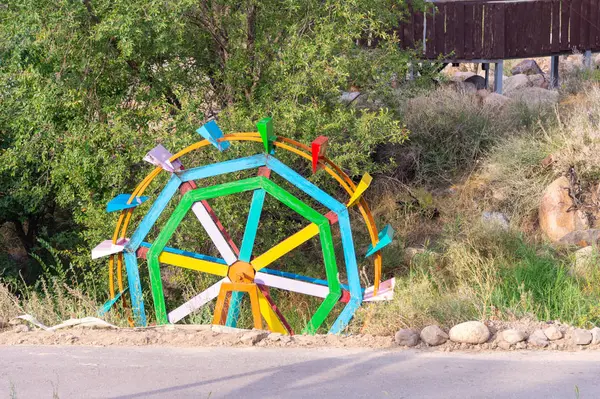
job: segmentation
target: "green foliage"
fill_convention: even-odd
[[[0,152],[0,223],[11,222],[18,226],[26,251],[43,253],[34,238],[41,235],[58,248],[69,248],[75,266],[89,269],[89,248],[109,236],[114,216],[104,214],[104,204],[116,194],[130,191],[149,169],[141,157],[159,142],[174,151],[197,140],[196,128],[214,116],[225,131],[254,130],[255,122],[265,116],[273,116],[276,133],[308,142],[321,134],[331,137],[331,153],[352,174],[379,170],[386,165],[374,165],[371,155],[381,143],[400,142],[406,137],[397,116],[383,108],[362,111],[339,101],[340,92],[354,86],[383,97],[390,89],[392,76],[404,76],[408,56],[399,50],[396,38],[389,33],[405,10],[401,2],[386,0],[316,1],[235,1],[81,0],[12,0],[0,10]],[[213,161],[220,156],[209,151],[194,158],[199,164]],[[359,45],[362,39],[378,37],[381,45],[368,49]],[[33,279],[41,270],[28,270]]]

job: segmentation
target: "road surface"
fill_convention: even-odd
[[[450,353],[398,350],[394,351],[290,348],[278,349],[252,348],[190,348],[118,347],[52,347],[0,346],[0,398],[273,398],[488,398],[600,398],[600,352],[538,352]]]

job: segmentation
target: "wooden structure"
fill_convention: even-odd
[[[106,313],[126,291],[130,298],[134,324],[143,326],[147,324],[138,260],[143,259],[147,265],[155,317],[158,324],[176,323],[217,297],[213,323],[236,326],[244,293],[249,295],[255,329],[262,329],[264,319],[269,330],[284,334],[293,334],[292,329],[271,298],[269,289],[285,290],[324,299],[303,331],[312,334],[317,332],[339,302],[344,307],[328,331],[335,334],[343,331],[363,302],[388,300],[393,297],[394,279],[381,282],[382,250],[392,242],[393,230],[389,225],[379,232],[363,195],[373,179],[367,172],[357,185],[344,171],[325,156],[328,139],[321,135],[309,146],[274,134],[271,118],[265,118],[257,123],[257,132],[243,132],[224,135],[213,120],[196,130],[204,139],[173,155],[161,145],[152,149],[143,159],[156,167],[131,194],[121,194],[109,202],[107,211],[120,213],[112,238],[101,243],[92,250],[92,258],[109,257],[108,270],[110,299],[99,313]],[[257,235],[265,198],[268,194],[309,221],[305,227],[262,253],[255,253],[254,243]],[[167,313],[160,265],[172,265],[222,278],[187,302]],[[239,249],[207,201],[243,192],[253,192],[246,223]],[[282,257],[314,237],[320,240],[323,257],[325,280],[270,268]],[[219,257],[168,247],[168,243],[189,211],[198,219]],[[262,151],[250,156],[184,169],[180,158],[193,151],[214,148],[223,153],[235,142],[258,142]],[[356,206],[362,216],[372,242],[362,255],[373,260],[375,286],[362,288],[349,210]],[[324,173],[338,182],[348,195],[341,202],[277,159],[275,152],[291,152],[311,164],[313,173]],[[340,280],[332,233],[334,227],[339,231],[347,281],[344,285]],[[168,175],[168,182],[154,199],[142,195],[153,180],[161,173]],[[323,215],[283,188],[282,184],[289,185],[329,210]],[[210,186],[210,178],[229,174],[233,181]],[[257,176],[243,179],[231,173],[257,169]],[[157,226],[161,214],[175,203],[170,216],[161,226]],[[140,218],[132,215],[146,201],[151,203]],[[122,277],[123,265],[126,269],[128,284],[126,289]],[[279,184],[270,178],[272,173],[278,176]],[[129,224],[138,226],[128,234]],[[119,293],[115,293],[115,276],[118,283]],[[269,234],[269,229],[262,229],[262,234]]]
[[[496,63],[496,73],[502,72],[501,60],[508,59],[553,56],[552,67],[552,81],[556,84],[558,77],[558,55],[579,52],[586,54],[586,62],[590,62],[591,53],[600,51],[600,0],[544,0],[516,1],[462,0],[464,1],[432,1],[426,13],[409,11],[408,21],[402,22],[397,32],[403,48],[422,48],[422,54],[425,59],[456,63],[469,62]]]
[[[454,62],[470,62],[474,60],[493,60],[536,57],[587,51],[600,51],[600,0],[564,0],[494,1],[475,0],[471,1],[433,1],[431,9],[424,13],[411,13],[409,21],[401,24],[398,34],[403,46],[413,48],[421,42],[425,58],[434,59],[442,58]]]

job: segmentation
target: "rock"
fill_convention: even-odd
[[[595,327],[590,331],[592,335],[592,339],[591,344],[595,345],[600,344],[600,328],[596,327]]]
[[[481,90],[486,88],[485,85],[485,78],[481,76],[477,75],[474,75],[464,80],[465,83],[468,83],[473,84],[476,89],[477,90]]]
[[[539,330],[536,330],[529,336],[528,341],[529,344],[536,347],[545,347],[549,345],[549,342],[546,336],[542,330],[538,329]]]
[[[467,79],[472,77],[476,74],[472,72],[463,72],[459,71],[454,73],[452,77],[449,79],[453,82],[463,82]]]
[[[543,74],[543,72],[535,60],[528,59],[521,61],[521,62],[511,69],[511,73],[514,75],[519,74],[531,75],[538,74]]]
[[[544,158],[541,162],[541,166],[545,168],[547,168],[556,162],[556,161],[553,154],[550,154]]]
[[[406,264],[410,264],[414,257],[425,252],[425,250],[426,249],[422,248],[409,247],[404,250],[404,261]]]
[[[571,232],[562,237],[559,241],[559,243],[567,245],[576,245],[582,248],[590,246],[595,245],[599,242],[600,238],[600,229],[587,229],[583,230],[579,230]]]
[[[266,339],[269,341],[274,342],[276,342],[280,341],[283,335],[284,334],[278,333],[270,333],[267,337]]]
[[[515,345],[515,349],[522,350],[527,348],[527,346],[524,342],[520,342]]]
[[[419,331],[412,329],[400,329],[395,335],[395,342],[400,346],[406,346],[411,347],[416,346],[419,342]]]
[[[474,344],[480,344],[489,340],[490,332],[486,325],[478,321],[469,321],[467,322],[461,323],[451,328],[449,334],[451,340],[455,342]]]
[[[541,74],[535,74],[537,75],[533,75],[529,76],[529,79],[531,86],[536,87],[545,88],[543,89],[548,89],[549,85],[549,83],[545,76]]]
[[[246,333],[240,338],[240,342],[251,345],[254,345],[259,342],[266,338],[269,334],[269,331],[254,330]]]
[[[597,55],[596,55],[594,59],[594,63],[597,67],[600,66],[600,54],[599,54]]]
[[[563,335],[561,331],[555,326],[550,326],[542,331],[544,332],[544,333],[549,340],[554,341],[563,338]]]
[[[481,221],[487,226],[492,226],[501,228],[503,230],[509,230],[509,222],[507,217],[503,213],[497,212],[490,212],[486,211],[482,213]]]
[[[496,93],[490,93],[486,96],[482,98],[482,105],[486,107],[497,108],[501,108],[505,106],[510,100],[510,98],[506,96]]]
[[[509,342],[505,341],[501,341],[497,343],[498,348],[505,350],[509,350],[511,346],[511,344]]]
[[[516,74],[516,75],[508,77],[503,81],[503,89],[504,93],[508,96],[509,94],[514,92],[520,90],[533,86],[532,82],[530,81],[529,77],[523,74]]]
[[[221,325],[211,325],[211,330],[216,333],[230,334],[234,334],[244,332],[248,332],[252,330],[244,329],[240,329],[238,328]]]
[[[507,91],[506,95],[516,101],[521,102],[531,110],[537,110],[543,107],[553,106],[558,103],[559,97],[559,92],[538,87],[526,87],[521,89],[513,91],[509,93]]]
[[[519,330],[513,329],[510,329],[502,331],[501,336],[502,340],[505,341],[510,344],[515,344],[523,341],[527,338],[527,334],[524,332]]]
[[[24,324],[18,324],[20,325],[16,325],[13,327],[13,331],[17,333],[22,333],[31,331],[30,327]]]
[[[426,343],[431,346],[435,346],[440,345],[444,343],[448,340],[448,336],[441,328],[436,325],[432,325],[424,328],[420,333],[420,338]]]
[[[576,329],[571,332],[571,340],[574,344],[579,345],[587,345],[591,343],[593,338],[592,334],[590,331],[583,329]]]
[[[460,82],[453,82],[452,85],[456,91],[463,94],[476,93],[477,89],[475,85],[473,83],[467,82],[462,82],[458,81]]]
[[[340,99],[341,102],[349,103],[353,101],[358,97],[359,97],[361,93],[357,91],[354,91],[350,92],[342,92]]]
[[[596,247],[589,246],[575,251],[574,256],[574,261],[570,267],[570,272],[572,275],[584,278],[594,274],[598,267],[598,260],[600,259],[600,255]]]
[[[551,241],[557,242],[567,234],[574,231],[588,228],[586,217],[579,211],[571,211],[573,203],[568,193],[569,182],[567,178],[563,176],[552,182],[546,189],[541,200],[539,210],[539,221],[541,229]]]

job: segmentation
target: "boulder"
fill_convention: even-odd
[[[246,333],[240,338],[240,341],[245,344],[254,345],[266,338],[269,334],[269,332],[267,331],[258,330],[254,330]]]
[[[557,340],[562,338],[563,336],[562,332],[555,326],[549,326],[549,327],[543,330],[543,331],[547,338],[551,341]]]
[[[590,331],[583,329],[576,329],[571,332],[571,340],[574,344],[579,345],[587,345],[591,343],[593,338],[592,334]]]
[[[546,75],[539,74],[535,75],[528,76],[530,83],[532,87],[539,87],[547,89],[549,87],[549,83],[545,76]]]
[[[575,245],[584,248],[589,246],[596,245],[600,240],[600,229],[587,229],[583,230],[578,230],[567,234],[560,239],[559,243],[567,245]]]
[[[451,340],[455,342],[474,344],[486,343],[490,336],[490,332],[486,325],[478,321],[469,321],[467,322],[461,323],[451,328],[449,334]]]
[[[567,178],[563,176],[557,179],[547,187],[542,197],[539,209],[539,218],[540,228],[549,239],[554,242],[558,242],[565,235],[574,231],[588,228],[587,219],[584,214],[579,211],[571,210],[573,203],[568,193],[569,182]]]
[[[415,257],[416,256],[424,253],[426,249],[422,248],[409,247],[404,249],[404,255],[403,259],[406,264],[410,264]]]
[[[595,327],[590,331],[592,335],[592,339],[591,344],[595,345],[600,344],[600,328],[596,327]]]
[[[467,79],[471,77],[476,75],[475,73],[471,72],[467,72],[457,71],[459,72],[455,72],[451,77],[450,80],[454,82],[463,82]]]
[[[440,345],[444,343],[448,340],[448,336],[439,326],[435,325],[424,327],[420,334],[420,338],[426,343],[431,346],[435,346]]]
[[[598,260],[600,259],[600,255],[597,248],[592,246],[588,246],[575,251],[574,256],[574,261],[571,265],[570,272],[572,275],[584,278],[594,274],[594,272],[598,267]]]
[[[400,346],[406,346],[411,347],[416,346],[419,342],[419,331],[412,329],[400,329],[395,335],[395,342]]]
[[[510,93],[532,86],[532,84],[528,76],[522,74],[518,74],[513,76],[507,77],[503,82],[503,89],[505,94],[507,95]]]
[[[486,88],[485,82],[485,78],[481,76],[477,75],[474,75],[464,80],[465,83],[469,83],[474,85],[476,89],[477,90],[481,90]]]
[[[507,104],[510,100],[510,98],[506,96],[496,93],[489,93],[484,96],[479,96],[482,98],[482,102],[483,106],[488,107],[497,108],[501,108]]]
[[[522,61],[511,69],[511,73],[514,75],[519,74],[532,75],[539,74],[543,74],[543,72],[535,60],[527,59]]]
[[[538,329],[539,330],[536,330],[529,336],[528,341],[529,344],[536,347],[545,347],[549,345],[549,342],[546,336],[542,330]]]
[[[506,215],[502,213],[498,212],[490,212],[486,211],[482,213],[481,221],[487,226],[497,227],[503,230],[509,230],[509,221]]]
[[[507,92],[507,96],[526,105],[529,109],[534,110],[544,107],[552,106],[558,103],[559,97],[559,92],[538,87],[526,87],[511,92]]]
[[[515,344],[523,341],[527,338],[527,334],[524,332],[519,330],[513,329],[510,329],[502,331],[501,336],[502,340],[510,344]]]
[[[509,350],[511,346],[511,344],[509,342],[505,341],[501,341],[497,344],[499,348],[505,350]]]

